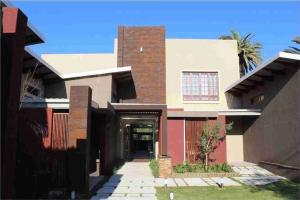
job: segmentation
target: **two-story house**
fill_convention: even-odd
[[[160,165],[165,165],[169,168],[185,161],[193,163],[199,161],[199,137],[205,123],[213,124],[221,122],[221,133],[224,138],[210,157],[210,162],[240,162],[247,161],[275,166],[287,166],[291,169],[297,168],[298,155],[299,127],[296,122],[299,117],[299,92],[294,85],[299,85],[299,56],[283,53],[263,64],[243,78],[239,78],[239,63],[237,53],[237,42],[232,40],[192,39],[169,39],[165,37],[165,27],[131,27],[119,26],[118,37],[114,42],[114,52],[103,54],[45,54],[41,57],[60,77],[44,83],[41,99],[28,99],[24,101],[24,107],[29,108],[42,107],[69,114],[64,131],[68,137],[56,137],[52,135],[51,144],[56,144],[59,139],[80,150],[73,170],[73,174],[83,174],[78,179],[73,180],[79,191],[86,191],[88,174],[96,170],[95,160],[100,159],[100,174],[110,173],[118,160],[142,160],[154,157],[161,160]],[[233,130],[225,136],[224,129],[226,123],[234,121]],[[281,133],[288,129],[288,133],[284,137]],[[166,175],[171,171],[166,171],[161,173]],[[276,118],[276,124],[271,122]],[[285,101],[292,101],[286,105]],[[279,148],[274,148],[275,143]]]

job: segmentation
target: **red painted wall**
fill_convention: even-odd
[[[212,125],[216,124],[218,120],[221,124],[221,129],[220,131],[222,136],[225,136],[225,116],[219,116],[216,118],[210,118],[207,120],[204,118],[187,118],[186,121],[185,125],[186,131],[186,160],[192,163],[196,162],[201,161],[200,157],[199,156],[199,138],[205,123],[210,123],[208,124]],[[224,139],[220,142],[218,146],[210,156],[209,161],[211,164],[216,163],[222,163],[226,161],[226,137],[224,137]]]
[[[168,148],[168,152],[169,156],[171,156],[173,165],[181,164],[184,160],[184,119],[168,119],[167,126],[168,126],[167,131]]]

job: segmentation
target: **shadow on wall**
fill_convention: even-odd
[[[45,98],[67,98],[67,93],[65,81],[61,80],[60,81],[54,80],[55,81],[51,81],[45,82]]]
[[[123,103],[136,102],[137,94],[136,95],[135,85],[133,80],[128,80],[130,81],[118,82],[117,85],[117,96],[118,102]]]
[[[67,198],[72,190],[77,187],[76,183],[79,183],[71,179],[83,180],[87,177],[82,173],[78,173],[78,169],[85,167],[81,161],[86,158],[79,150],[86,147],[86,141],[81,140],[77,141],[77,148],[68,148],[68,133],[67,129],[68,119],[68,113],[53,113],[52,109],[20,109],[17,144],[16,165],[16,178],[15,182],[16,186],[16,197],[24,199],[51,198]]]
[[[242,106],[242,101],[241,96],[236,96],[232,94],[228,93],[225,93],[225,96],[228,108],[231,109],[240,109]]]

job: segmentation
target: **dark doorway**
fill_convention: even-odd
[[[154,146],[153,142],[154,134],[154,125],[150,123],[140,123],[138,124],[131,124],[131,132],[130,130],[131,138],[131,146],[130,144],[131,152],[131,156],[134,160],[138,161],[147,160],[154,157],[154,150],[153,146]]]
[[[122,131],[121,132],[123,143],[122,147],[123,151],[123,159],[129,161],[142,161],[140,162],[147,161],[155,157],[155,145],[157,138],[157,128],[158,128],[157,124],[158,118],[154,115],[141,115],[137,116],[129,115],[124,115],[126,116],[121,116],[120,121]]]

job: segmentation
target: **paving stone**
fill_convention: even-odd
[[[182,178],[174,178],[174,180],[177,185],[178,186],[182,187],[187,186],[187,185]]]
[[[127,192],[128,195],[129,193],[132,194],[138,193],[142,193],[142,190],[140,186],[139,187],[135,186],[131,186],[131,188],[130,186]]]
[[[129,189],[129,187],[126,187],[121,186],[117,187],[114,191],[114,193],[127,193]]]
[[[112,192],[111,197],[124,197],[126,195],[123,193],[113,193]]]
[[[156,192],[155,188],[153,187],[142,187],[141,192],[141,193],[146,194],[146,193],[149,194],[155,194]]]
[[[254,185],[264,185],[275,182],[279,181],[282,178],[278,177],[272,177],[266,176],[264,177],[234,177],[234,179],[239,181],[244,184],[253,186]]]
[[[130,193],[125,196],[127,197],[140,197],[142,195],[135,193]]]
[[[117,182],[108,182],[104,184],[103,187],[116,187],[121,183]]]
[[[163,178],[156,178],[154,184],[156,187],[163,187],[165,182],[165,179]]]
[[[184,178],[184,180],[188,185],[189,186],[207,186],[208,184],[204,182],[201,178]]]
[[[177,186],[173,178],[168,178],[167,181],[167,187],[176,187]]]
[[[155,197],[157,195],[149,193],[145,193],[141,195],[143,196],[141,197]]]
[[[94,200],[105,199],[109,197],[111,195],[109,194],[98,194],[94,196],[89,200]]]
[[[234,181],[227,177],[223,177],[223,185],[226,186],[240,186],[240,184]],[[221,177],[212,177],[211,179],[216,183],[220,184],[222,179]]]
[[[116,188],[114,187],[103,187],[97,191],[97,194],[102,193],[102,194],[106,194],[113,193],[113,190],[114,192]]]

